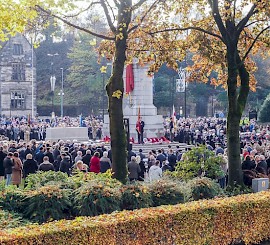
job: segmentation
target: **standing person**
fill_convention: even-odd
[[[101,173],[105,173],[108,169],[111,169],[111,162],[109,158],[108,157],[108,153],[109,152],[105,151],[104,150],[103,155],[100,160],[100,171]]]
[[[6,186],[10,185],[11,184],[12,174],[12,168],[14,164],[12,157],[13,157],[13,153],[11,152],[9,152],[5,158],[3,162],[3,165],[5,169],[6,181]]]
[[[42,147],[40,147],[40,149],[38,153],[36,154],[35,158],[39,166],[43,161],[44,155],[44,148]]]
[[[22,175],[23,165],[21,159],[19,158],[19,154],[18,152],[14,152],[13,156],[13,160],[14,164],[12,170],[12,183],[13,185],[17,185],[18,188],[21,183],[22,179]]]
[[[139,176],[139,174],[141,171],[141,169],[139,165],[136,161],[136,157],[132,155],[131,160],[128,164],[128,173],[129,171],[128,177],[130,181],[138,180]]]
[[[144,140],[143,136],[145,124],[143,120],[142,119],[141,117],[140,124],[140,132],[141,130],[140,139],[140,143],[143,144],[144,144],[144,141],[143,138]]]
[[[86,154],[83,156],[82,160],[84,164],[89,165],[92,155],[91,154],[91,150],[87,149],[89,150],[86,150]]]
[[[91,158],[90,163],[90,172],[99,173],[100,171],[100,161],[99,156],[100,156],[99,152],[95,152],[93,157]]]
[[[82,156],[82,152],[81,151],[77,151],[77,155],[74,159],[75,164],[76,163],[80,160],[81,161],[83,157]]]
[[[139,174],[138,180],[140,181],[144,181],[146,169],[145,167],[145,163],[142,158],[138,155],[137,157],[136,155],[136,160],[137,164],[139,164],[141,170]]]
[[[25,179],[28,175],[32,173],[36,173],[36,172],[38,169],[38,165],[37,163],[33,158],[32,154],[27,154],[26,157],[26,159],[23,164],[23,178]]]
[[[49,162],[49,158],[48,156],[44,156],[43,161],[44,162],[39,165],[39,169],[37,170],[42,171],[54,171],[54,166],[53,164]]]
[[[3,147],[0,147],[0,180],[1,182],[4,178],[5,174],[5,169],[3,163],[4,160],[7,155],[4,151],[3,153]]]
[[[155,165],[152,165],[149,170],[149,177],[151,183],[152,181],[160,179],[162,176],[162,169],[160,167],[160,162],[157,160],[155,163]]]
[[[138,140],[138,144],[142,143],[141,142],[141,124],[140,117],[139,119],[136,123],[136,128]]]
[[[172,149],[170,149],[168,153],[168,161],[170,166],[173,172],[175,170],[175,166],[177,161],[177,157],[174,153]]]
[[[71,173],[71,162],[70,157],[66,155],[67,156],[63,155],[63,158],[61,162],[60,161],[60,166],[59,170],[64,173],[68,173],[67,174],[69,177]]]
[[[45,151],[44,156],[48,156],[49,160],[49,162],[53,164],[54,163],[54,159],[53,155],[51,151],[51,148],[49,147],[47,147],[46,152]]]

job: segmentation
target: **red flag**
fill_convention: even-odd
[[[134,90],[134,79],[133,66],[134,65],[130,64],[126,66],[126,93],[128,94]]]

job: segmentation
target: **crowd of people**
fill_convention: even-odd
[[[69,119],[64,119],[57,122],[46,122],[42,121],[29,123],[26,118],[14,118],[10,120],[1,120],[2,129],[1,134],[3,138],[0,142],[0,180],[5,177],[7,185],[12,184],[19,185],[23,179],[29,174],[38,171],[46,171],[51,170],[64,172],[70,175],[75,171],[103,173],[110,169],[112,164],[111,150],[106,148],[104,143],[95,144],[93,143],[83,143],[59,140],[58,142],[45,142],[40,135],[40,131],[42,127],[55,126],[71,126],[75,126],[79,119],[72,120],[68,123]],[[221,186],[226,187],[226,178],[228,167],[227,160],[226,139],[226,119],[210,118],[182,119],[182,118],[174,122],[171,120],[164,124],[167,137],[172,140],[189,145],[204,145],[216,154],[224,158],[224,163],[221,170],[225,173],[219,180]],[[247,185],[251,185],[251,179],[258,176],[267,176],[270,171],[270,127],[267,125],[258,125],[255,120],[248,121],[244,119],[239,126],[241,141],[240,147],[242,153],[244,180]],[[156,149],[145,155],[142,149],[136,153],[131,150],[128,153],[128,176],[130,181],[137,180],[147,180],[152,181],[162,177],[164,171],[174,171],[177,162],[181,162],[185,153],[177,146],[173,150],[170,144],[165,150],[157,145]],[[24,129],[27,131],[33,130],[31,137],[22,137],[19,131]],[[83,121],[88,125],[90,121],[87,119]],[[13,131],[11,139],[9,131]],[[90,123],[97,119],[93,118]]]
[[[56,143],[44,143],[42,142],[38,143],[34,140],[27,143],[22,141],[18,143],[14,141],[13,142],[5,141],[0,142],[0,180],[6,178],[6,185],[14,184],[15,185],[20,185],[22,181],[22,178],[26,178],[30,173],[35,173],[38,171],[60,171],[70,175],[75,171],[102,173],[106,172],[107,170],[111,168],[111,163],[110,150],[106,150],[104,143],[98,144],[87,144],[67,141],[65,142],[61,140]]]
[[[0,136],[5,137],[10,141],[15,141],[24,140],[28,142],[33,139],[38,141],[42,141],[46,139],[46,129],[50,127],[88,127],[88,135],[89,139],[95,139],[99,140],[102,139],[102,130],[103,124],[101,120],[94,116],[84,117],[80,116],[75,118],[66,117],[60,118],[57,117],[53,119],[43,119],[37,118],[31,119],[28,117],[13,117],[9,118],[5,117],[0,117]]]

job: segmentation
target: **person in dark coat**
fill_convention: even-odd
[[[245,159],[242,163],[242,170],[254,170],[256,166],[255,162],[253,159],[252,161],[250,157],[248,154],[245,158]]]
[[[0,147],[0,181],[4,179],[5,173],[5,169],[3,163],[4,160],[7,155],[4,151],[3,153],[3,147]]]
[[[139,155],[137,156],[136,157],[136,161],[139,165],[141,170],[139,174],[138,180],[140,181],[144,181],[146,169],[145,166],[145,162],[143,161],[143,157],[142,159]]]
[[[52,153],[53,155],[54,160],[58,159],[57,158],[60,154],[60,149],[59,151],[60,147],[59,144],[56,144],[54,149]]]
[[[26,157],[26,159],[23,164],[23,178],[26,178],[29,174],[34,173],[38,170],[38,165],[37,163],[33,158],[32,154],[27,154]]]
[[[54,160],[53,154],[52,153],[50,147],[47,147],[46,152],[45,151],[44,156],[48,156],[49,160],[49,162],[53,164]]]
[[[13,154],[12,152],[9,152],[3,161],[3,165],[5,169],[6,182],[6,186],[7,186],[11,184],[12,176],[12,168],[14,165],[13,158],[12,160]]]
[[[168,161],[172,171],[176,170],[175,169],[175,167],[177,160],[177,156],[174,154],[172,149],[170,149],[168,155]]]
[[[35,158],[39,166],[43,161],[44,155],[44,148],[42,147],[40,147],[40,149],[38,153],[36,154]]]
[[[62,161],[60,162],[60,166],[59,170],[64,173],[67,173],[69,177],[71,173],[71,161],[69,156],[65,155],[62,156],[64,156]]]
[[[49,158],[48,156],[44,156],[43,161],[44,162],[40,164],[38,170],[41,171],[54,171],[54,166],[53,164],[49,162]]]
[[[264,155],[260,155],[260,158],[258,163],[256,167],[256,170],[260,173],[267,175],[267,164],[265,160],[265,156]]]
[[[101,173],[105,173],[107,170],[111,168],[111,162],[109,158],[108,157],[108,153],[109,152],[105,151],[104,150],[103,155],[100,160],[100,171]]]
[[[87,165],[88,166],[90,162],[92,155],[91,154],[91,150],[86,150],[86,154],[84,155],[82,159],[83,163]]]
[[[136,157],[132,155],[131,160],[128,164],[128,173],[129,171],[128,177],[130,181],[138,180],[139,176],[139,174],[141,171],[141,169],[139,165],[136,161]]]

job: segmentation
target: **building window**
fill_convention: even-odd
[[[11,109],[25,109],[25,97],[24,92],[17,91],[13,91],[12,93],[11,91]]]
[[[12,66],[12,80],[26,81],[25,80],[25,64],[23,63],[13,63]]]
[[[23,48],[22,44],[13,44],[13,55],[22,55],[23,53]]]

